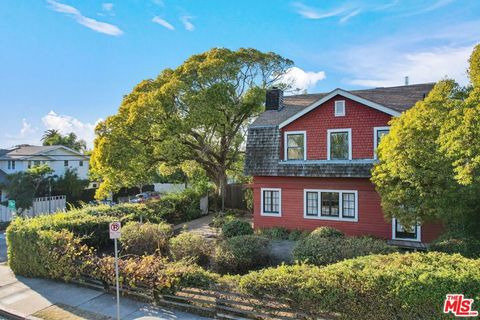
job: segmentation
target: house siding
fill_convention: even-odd
[[[391,116],[387,114],[342,96],[337,95],[303,116],[291,123],[281,129],[281,139],[280,158],[284,159],[284,144],[283,139],[285,131],[306,131],[307,139],[307,160],[327,160],[327,129],[336,129],[351,128],[352,132],[352,159],[374,159],[374,127],[388,126]],[[334,116],[334,106],[335,100],[345,100],[345,116]]]
[[[320,178],[298,177],[262,177],[256,176],[253,181],[254,201],[254,225],[255,229],[267,228],[280,226],[290,229],[312,230],[321,226],[330,226],[338,229],[350,236],[370,235],[381,238],[392,239],[392,226],[391,221],[384,218],[380,202],[380,198],[369,179],[355,178]],[[358,222],[321,220],[304,218],[304,189],[356,190],[358,191]],[[261,216],[261,188],[281,188],[281,217],[273,217]],[[442,230],[440,224],[424,224],[421,231],[421,241],[428,243],[438,237]]]

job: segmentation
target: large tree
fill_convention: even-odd
[[[478,46],[470,60],[470,76],[473,87],[461,88],[452,80],[441,80],[423,101],[419,101],[414,107],[392,120],[390,133],[382,139],[378,149],[379,163],[374,167],[372,179],[380,195],[384,211],[387,217],[397,217],[404,225],[411,225],[417,222],[439,220],[445,223],[449,228],[466,233],[478,233],[480,208],[480,182],[478,178],[478,169],[480,158],[480,150],[479,146],[480,136],[479,117],[480,99],[478,99],[479,82],[475,80],[475,74],[479,74],[478,52]]]
[[[215,184],[219,193],[223,192],[227,178],[227,172],[235,167],[241,156],[247,126],[256,115],[262,110],[266,88],[278,83],[291,65],[291,61],[273,53],[263,53],[253,49],[240,49],[236,51],[221,48],[217,48],[191,57],[175,70],[165,69],[156,79],[143,81],[134,88],[133,92],[125,97],[117,114],[108,118],[97,126],[95,145],[91,160],[92,170],[103,182],[97,195],[104,196],[107,191],[114,191],[123,186],[132,186],[148,182],[161,164],[171,166],[180,166],[186,162],[193,163],[203,169],[206,174]]]

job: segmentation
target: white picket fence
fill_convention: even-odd
[[[32,207],[27,210],[24,210],[18,213],[19,215],[24,216],[32,217],[45,214],[49,214],[60,211],[64,211],[66,208],[66,198],[65,194],[60,196],[44,197],[36,198],[34,199]],[[0,221],[11,221],[13,216],[12,210],[5,206],[0,205]]]

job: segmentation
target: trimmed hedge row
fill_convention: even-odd
[[[250,273],[242,277],[239,284],[242,291],[259,299],[269,298],[286,304],[297,310],[301,310],[312,317],[319,317],[323,315],[336,315],[345,319],[425,319],[449,318],[441,312],[447,293],[461,293],[478,301],[480,293],[480,261],[468,259],[459,255],[450,255],[439,253],[423,253],[403,254],[395,253],[388,255],[378,255],[362,257],[345,261],[324,267],[320,267],[304,264],[272,268]],[[474,309],[478,310],[478,302]]]

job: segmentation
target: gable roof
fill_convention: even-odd
[[[29,157],[42,155],[47,157],[52,156],[47,153],[59,149],[63,149],[78,156],[88,157],[77,151],[62,145],[44,146],[22,145],[15,148],[8,150],[0,149],[0,160],[23,159],[29,158]]]
[[[384,87],[362,90],[352,90],[348,91],[341,89],[336,89],[328,93],[308,94],[289,96],[284,96],[284,107],[279,110],[270,110],[263,113],[252,123],[251,127],[278,126],[283,126],[289,123],[288,120],[294,121],[302,115],[310,111],[319,105],[337,94],[344,95],[369,106],[392,115],[397,115],[413,106],[418,101],[422,100],[432,89],[435,83],[425,83],[405,86],[389,87]]]

